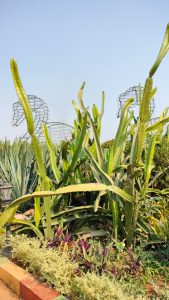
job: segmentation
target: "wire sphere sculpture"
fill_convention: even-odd
[[[49,122],[48,124],[49,112],[48,107],[45,101],[38,97],[33,95],[27,95],[29,101],[33,116],[35,132],[36,135],[39,139],[41,143],[45,143],[45,140],[42,129],[42,124],[46,124],[47,127],[49,131],[49,133],[53,143],[58,143],[62,140],[64,140],[71,139],[73,130],[73,127],[64,123],[58,122]],[[23,123],[25,122],[25,115],[22,106],[19,101],[13,104],[13,112],[12,125],[14,126],[18,126]],[[21,140],[29,140],[30,136],[28,132],[26,132],[22,137],[21,135]]]
[[[139,105],[139,100],[140,86],[134,86],[132,87],[131,87],[123,93],[120,94],[118,98],[118,104],[119,104],[117,116],[119,119],[121,111],[121,110],[124,103],[130,98],[134,98],[134,100],[130,107],[131,108],[133,108]],[[155,107],[154,99],[152,99],[150,103],[151,113],[151,117],[154,111]],[[142,86],[141,88],[141,92],[142,94],[144,89]]]

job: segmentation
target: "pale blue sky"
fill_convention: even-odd
[[[50,113],[50,121],[60,121],[72,124],[75,114],[70,100],[76,99],[77,91],[84,79],[86,83],[84,98],[86,105],[91,107],[94,102],[100,106],[101,90],[105,91],[106,98],[103,125],[102,140],[113,138],[118,124],[117,113],[117,101],[118,95],[130,87],[139,83],[143,84],[149,70],[155,59],[165,32],[166,25],[169,21],[169,0],[144,0],[140,1],[134,0],[123,1],[105,0],[24,0],[0,0],[0,121],[0,138],[13,138],[23,132],[23,128],[12,128],[11,124],[12,114],[12,105],[17,99],[10,72],[9,62],[12,57],[17,60],[21,77],[27,94],[35,94],[48,102]],[[159,88],[156,97],[156,109],[154,115],[158,116],[163,109],[169,105],[169,54],[163,62],[154,78],[154,84]]]

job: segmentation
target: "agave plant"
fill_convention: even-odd
[[[3,181],[7,181],[11,183],[13,188],[12,189],[11,199],[14,200],[19,197],[28,193],[34,191],[37,185],[37,175],[35,165],[35,160],[30,144],[26,142],[22,142],[16,139],[12,145],[8,140],[1,144],[0,151],[1,160],[0,161],[0,179],[3,183]],[[21,209],[24,210],[24,208]]]

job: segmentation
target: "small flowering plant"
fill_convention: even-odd
[[[99,242],[92,239],[87,240],[83,239],[79,239],[76,243],[74,255],[72,257],[74,260],[79,262],[79,267],[85,271],[92,270],[90,271],[95,271],[101,274],[106,270],[108,263],[108,256],[109,258],[111,251],[113,254],[113,249],[112,244],[111,242],[108,246],[102,245],[100,241]]]
[[[60,226],[56,226],[55,229],[55,235],[53,240],[49,241],[47,245],[49,246],[47,247],[58,248],[58,250],[63,251],[63,252],[68,251],[69,248],[72,243],[72,235],[68,233],[68,230],[65,234],[63,230]]]
[[[48,243],[48,247],[51,247],[62,253],[66,252],[69,256],[71,260],[75,262],[79,266],[73,271],[77,274],[82,274],[82,272],[94,271],[98,274],[109,273],[113,275],[114,277],[119,278],[128,274],[136,276],[145,271],[141,262],[141,257],[135,258],[134,254],[129,250],[125,249],[125,242],[120,242],[118,243],[112,239],[108,241],[104,240],[99,240],[96,238],[87,237],[83,236],[78,236],[75,240],[75,237],[67,231],[66,232],[60,227],[55,227],[55,236],[53,240]]]

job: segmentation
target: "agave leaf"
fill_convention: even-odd
[[[47,224],[46,233],[45,232],[46,236],[47,239],[51,239],[53,236],[52,237],[53,232],[51,228],[51,208],[50,210],[51,204],[51,199],[49,197],[45,197],[44,199],[44,203],[46,218],[46,226]],[[48,177],[46,176],[44,180],[43,181],[43,190],[50,190],[50,181]]]
[[[124,146],[123,141],[124,143],[124,138],[127,132],[128,120],[128,114],[129,108],[133,102],[134,100],[133,98],[129,98],[125,103],[122,108],[121,114],[120,121],[116,136],[114,142],[111,147],[110,152],[110,154],[108,164],[108,175],[110,175],[112,174],[112,170],[117,166],[114,163],[114,158],[118,150],[118,158],[120,153],[122,153],[121,148],[121,147],[123,148]],[[116,161],[118,161],[117,158]]]
[[[45,168],[44,168],[42,156],[40,146],[37,138],[34,134],[34,123],[31,108],[25,92],[20,78],[16,61],[13,59],[12,58],[10,63],[11,65],[11,69],[14,82],[17,94],[23,108],[25,115],[27,123],[28,131],[31,136],[32,140],[32,145],[35,155],[40,175],[41,176],[44,178],[46,175]]]
[[[74,100],[72,100],[72,104],[74,107],[77,113],[78,116],[79,110],[80,112],[79,108]]]
[[[81,86],[79,91],[78,94],[79,103],[81,108],[85,113],[86,109],[83,103],[83,90],[85,86],[85,81],[84,81]]]
[[[15,204],[15,205],[11,207],[7,207],[0,216],[0,225],[1,223],[0,227],[3,227],[5,224],[9,222],[10,223],[11,223],[15,215],[19,205]],[[26,202],[24,201],[20,203],[19,204]],[[21,198],[24,197],[23,195]],[[20,199],[19,197],[18,199]]]
[[[49,188],[49,180],[46,175],[45,167],[43,161],[42,152],[37,138],[34,134],[34,123],[31,108],[25,92],[23,88],[22,83],[20,79],[18,70],[17,65],[17,63],[12,58],[11,63],[11,69],[15,86],[18,96],[24,111],[27,123],[27,126],[29,134],[31,135],[32,145],[34,152],[38,168],[39,175],[43,178],[44,189],[46,186],[47,188],[48,190]],[[52,233],[51,228],[51,215],[49,203],[48,199],[44,199],[44,203],[46,211],[47,225],[47,231],[46,229],[47,234],[46,238],[51,238]]]
[[[40,208],[40,198],[38,197],[34,197],[34,204],[35,216],[34,214],[35,224],[37,228],[38,228],[40,221],[41,217]]]
[[[115,186],[108,186],[104,184],[93,183],[89,183],[87,184],[83,184],[71,185],[64,187],[59,188],[55,191],[44,191],[36,192],[21,197],[12,202],[8,207],[2,214],[0,217],[0,227],[4,226],[13,216],[18,207],[18,205],[25,202],[33,197],[46,197],[46,203],[45,203],[47,207],[46,210],[46,218],[47,222],[51,223],[51,214],[49,210],[50,207],[49,202],[51,201],[49,197],[51,197],[57,195],[71,193],[77,192],[81,192],[104,191],[110,191],[118,195],[123,198],[127,201],[133,201],[133,199],[131,196],[121,189]]]
[[[115,202],[112,196],[111,198],[112,204],[111,206],[113,219],[114,231],[114,237],[117,242],[118,239],[118,226],[119,214],[118,205],[116,201]]]
[[[154,88],[152,88],[151,94],[151,98],[152,100],[157,91],[157,88],[155,86]]]
[[[64,183],[66,183],[66,182],[68,178],[68,177],[75,167],[78,160],[79,155],[82,148],[82,145],[85,137],[86,131],[87,120],[87,116],[86,113],[84,119],[83,124],[79,138],[78,136],[75,143],[75,147],[73,157],[69,166],[64,176],[63,177],[62,182],[61,180],[60,185]]]
[[[79,91],[78,96],[80,106],[83,111],[83,112],[87,113],[88,120],[92,129],[93,134],[95,142],[95,144],[93,144],[93,147],[96,148],[97,154],[98,159],[100,166],[104,168],[104,163],[103,158],[102,151],[99,139],[100,139],[99,134],[98,134],[100,131],[98,127],[98,132],[97,131],[94,123],[92,118],[90,114],[85,107],[83,101],[83,91],[85,84],[85,82],[84,82],[81,87]],[[93,114],[95,121],[99,119],[99,113],[97,108],[95,104],[93,107]],[[104,95],[102,95],[102,108],[103,110],[104,102]],[[95,149],[91,150],[94,152],[95,152]],[[98,124],[99,126],[101,125],[99,124]]]
[[[43,239],[44,239],[43,235],[39,229],[33,225],[31,221],[21,220],[15,219],[15,217],[12,221],[13,224],[20,224],[26,226],[27,226],[31,229],[32,229],[34,233],[35,233],[38,238]]]
[[[32,141],[32,145],[34,152],[37,164],[39,174],[42,179],[42,186],[43,190],[50,190],[50,181],[46,174],[46,172],[43,160],[42,153],[39,142],[37,138],[33,133],[31,137]],[[52,237],[51,220],[51,209],[50,211],[51,204],[50,206],[51,202],[48,198],[44,198],[44,203],[46,218],[47,230],[46,228],[45,234],[47,239],[51,239]]]
[[[144,176],[144,181],[145,179],[144,186],[144,192],[145,194],[148,187],[149,179],[150,181],[151,172],[153,168],[153,160],[155,149],[155,147],[158,135],[158,132],[151,137],[149,142],[148,143],[145,153],[145,159]]]
[[[149,75],[151,78],[154,75],[160,64],[163,59],[167,53],[169,49],[169,23],[166,28],[166,30],[162,45],[157,58],[154,64],[150,70]]]
[[[164,117],[164,118],[159,120],[153,124],[151,126],[147,127],[146,132],[149,133],[147,132],[152,132],[152,131],[162,128],[168,121],[169,123],[169,117]]]
[[[130,164],[134,165],[137,159],[137,155],[138,139],[138,125],[135,130],[135,132],[133,136],[133,140],[131,145],[130,158]]]
[[[107,175],[102,169],[96,161],[90,152],[85,148],[84,150],[87,155],[89,158],[93,167],[94,168],[96,173],[96,177],[97,179],[102,178],[102,182],[103,182],[108,185],[112,185],[111,184],[113,185],[113,182],[110,176]]]
[[[52,219],[55,217],[59,217],[64,215],[76,212],[76,213],[78,212],[82,212],[82,213],[87,210],[92,210],[94,209],[94,205],[89,205],[85,206],[80,206],[69,209],[56,213],[52,215]],[[99,206],[99,210],[102,210],[101,206],[100,208]]]
[[[103,191],[101,191],[98,195],[94,203],[94,212],[97,212],[98,210],[101,197],[107,193]]]
[[[35,156],[39,174],[42,178],[45,178],[46,177],[46,173],[43,161],[42,153],[37,137],[33,134],[31,138],[32,138],[32,145]]]
[[[149,182],[149,186],[152,186],[156,180],[168,170],[169,170],[169,166],[163,169],[163,170],[159,172],[154,176],[153,177],[151,181]]]
[[[34,126],[33,117],[29,102],[27,96],[25,92],[20,78],[16,61],[13,59],[12,58],[10,62],[11,68],[11,70],[15,87],[19,100],[23,108],[25,115],[27,123],[28,131],[31,136],[34,132]]]
[[[137,222],[137,223],[139,227],[143,232],[147,233],[147,234],[151,232],[151,226],[145,221],[141,218],[139,218]]]
[[[165,195],[168,194],[169,194],[169,188],[167,188],[162,190],[161,189],[161,194]]]
[[[54,147],[51,140],[48,129],[47,128],[46,124],[43,124],[43,131],[46,143],[49,150],[51,164],[54,175],[57,182],[57,184],[60,180],[60,173],[58,168],[57,167],[56,162],[56,158],[55,154]]]
[[[125,200],[131,202],[135,201],[134,200],[132,196],[120,188],[116,186],[112,185],[110,186],[108,186],[107,189],[112,192],[123,198]]]
[[[92,110],[93,114],[94,121],[96,124],[99,116],[99,112],[97,107],[96,104],[93,104]]]
[[[153,193],[160,194],[161,192],[161,190],[153,188],[148,188],[147,191],[149,193]]]
[[[40,200],[40,197],[34,197],[34,218],[36,227],[38,228],[40,222],[41,216]],[[38,185],[36,189],[36,191],[40,191],[40,185]]]
[[[147,78],[145,84],[144,88],[143,97],[140,104],[139,116],[138,131],[137,143],[136,152],[134,155],[135,158],[136,156],[136,162],[139,164],[141,160],[144,146],[144,142],[146,133],[147,124],[149,123],[150,119],[150,103],[152,94],[152,90],[153,82],[152,78]]]
[[[102,101],[100,114],[100,118],[102,118],[104,113],[104,106],[105,98],[105,94],[103,90],[102,92]]]
[[[167,127],[167,144],[169,144],[169,124]]]
[[[104,170],[104,163],[102,151],[101,146],[97,132],[95,125],[89,112],[87,112],[88,119],[90,123],[92,129],[95,142],[95,145],[97,153],[98,160],[100,167],[102,167]]]
[[[60,225],[61,221],[62,223],[62,224],[73,221],[79,221],[77,220],[81,221],[84,220],[85,222],[89,220],[98,220],[96,221],[103,219],[112,219],[112,216],[109,214],[100,214],[96,213],[84,215],[84,213],[80,214],[81,213],[76,213],[74,214],[66,217],[66,216],[61,219],[59,218],[52,219],[52,226],[56,225]]]
[[[149,242],[144,243],[142,246],[144,248],[148,246],[153,245],[167,243],[167,241],[156,239],[158,240],[153,240]]]
[[[76,120],[74,120],[75,125],[76,123],[77,129],[78,127],[78,123],[79,121],[80,126],[82,123],[82,118],[83,120],[82,115],[79,108],[74,100],[72,100],[72,103],[76,111],[77,117],[78,118],[78,122]]]

